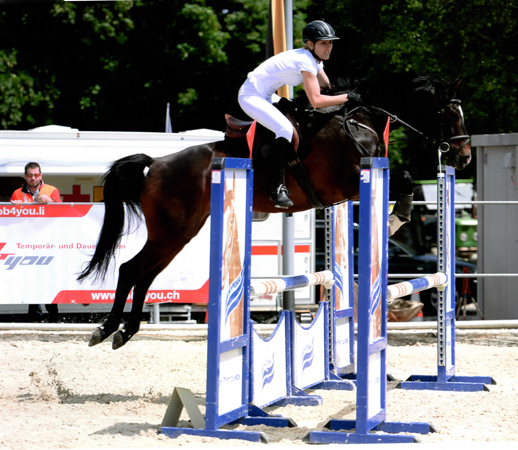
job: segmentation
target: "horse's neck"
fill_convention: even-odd
[[[387,115],[380,112],[380,111],[370,108],[365,109],[361,108],[358,112],[354,113],[353,118],[358,121],[372,129],[381,137],[385,129],[387,121]]]

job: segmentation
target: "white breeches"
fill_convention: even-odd
[[[251,83],[245,82],[239,91],[238,98],[239,103],[242,109],[245,113],[275,134],[277,138],[284,138],[291,142],[293,135],[293,125],[271,102],[263,97],[256,91]]]

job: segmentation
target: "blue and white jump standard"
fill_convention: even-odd
[[[330,372],[336,377],[354,380],[354,344],[355,340],[354,327],[355,316],[354,311],[354,272],[353,217],[353,202],[349,201],[341,204],[332,206],[325,209],[325,233],[326,269],[332,271],[335,279],[334,286],[326,290],[326,299],[330,307]]]
[[[211,257],[209,287],[206,407],[204,428],[162,427],[161,433],[173,438],[183,434],[197,435],[227,439],[240,439],[258,442],[268,442],[264,432],[221,429],[219,428],[249,415],[250,315],[248,298],[250,286],[250,264],[251,252],[245,250],[251,246],[251,230],[253,183],[253,172],[251,168],[251,161],[247,159],[217,158],[213,163],[211,195],[211,242],[210,247]]]
[[[496,384],[491,376],[457,376],[455,364],[455,317],[456,313],[455,298],[455,206],[454,198],[455,172],[452,167],[440,166],[437,174],[438,230],[437,238],[438,248],[438,271],[446,275],[448,282],[443,289],[438,289],[437,348],[437,359],[438,371],[437,375],[412,375],[408,380],[401,383],[399,387],[403,389],[425,390],[460,391],[489,391],[488,384]]]
[[[316,405],[323,401],[319,396],[305,394],[303,390],[311,387],[325,389],[351,389],[355,386],[344,378],[354,372],[354,299],[352,209],[350,202],[329,209],[326,232],[327,270],[319,273],[268,280],[250,280],[253,177],[250,159],[216,158],[213,166],[211,200],[211,261],[210,265],[206,411],[204,418],[196,409],[194,396],[184,400],[187,390],[182,389],[177,396],[188,411],[195,428],[176,428],[181,408],[172,404],[174,427],[163,424],[161,433],[173,438],[183,434],[269,442],[265,433],[256,431],[220,429],[224,425],[239,423],[247,425],[296,426],[290,418],[271,416],[262,409],[266,406],[288,404]],[[427,422],[386,422],[386,396],[387,300],[434,287],[439,288],[438,353],[438,376],[413,376],[399,387],[406,389],[479,390],[492,381],[490,377],[455,377],[455,349],[454,248],[453,169],[449,168],[438,176],[439,219],[438,223],[439,273],[387,287],[388,255],[388,158],[363,158],[360,179],[360,235],[358,331],[356,420],[331,420],[326,427],[332,431],[311,431],[309,437],[310,443],[376,443],[416,442],[412,435],[386,434],[406,432],[425,434],[436,430]],[[322,302],[313,323],[306,327],[296,322],[294,311],[283,311],[276,329],[267,340],[260,337],[250,319],[250,297],[301,287],[322,284],[328,289],[328,302]],[[356,430],[347,433],[337,430]]]
[[[326,426],[332,431],[313,431],[309,433],[309,442],[314,443],[394,443],[416,442],[414,436],[409,435],[387,434],[407,432],[425,434],[435,430],[429,423],[413,422],[386,422],[386,399],[387,385],[386,362],[387,336],[387,287],[388,257],[388,204],[389,174],[387,158],[362,158],[360,177],[360,232],[358,316],[356,420],[331,419]],[[355,430],[348,433],[339,430]]]
[[[296,322],[294,311],[283,311],[276,329],[268,339],[263,339],[256,331],[250,317],[250,297],[321,284],[329,288],[334,282],[335,275],[330,271],[266,280],[250,280],[253,177],[250,160],[227,158],[219,158],[213,163],[211,197],[211,251],[209,290],[206,413],[197,428],[181,428],[174,426],[162,426],[162,433],[173,438],[183,434],[199,435],[227,439],[240,439],[259,442],[269,440],[264,433],[255,431],[220,429],[221,426],[239,422],[244,425],[297,426],[291,419],[267,414],[262,408],[275,404],[317,405],[323,403],[320,396],[307,394],[303,390],[309,388],[353,390],[354,384],[331,373],[329,363],[329,304],[322,301],[316,317],[308,327]]]

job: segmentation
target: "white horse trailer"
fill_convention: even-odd
[[[60,313],[72,314],[109,312],[114,297],[118,266],[138,252],[146,239],[145,223],[137,223],[121,243],[117,258],[104,283],[86,282],[79,284],[76,280],[77,275],[94,250],[104,213],[102,177],[114,160],[136,153],[144,153],[157,158],[192,146],[223,139],[223,132],[204,129],[175,133],[105,132],[87,132],[55,125],[27,131],[0,131],[0,286],[0,314],[27,314],[27,304],[59,303]],[[199,234],[157,278],[151,287],[146,300],[147,307],[156,315],[159,310],[161,319],[172,318],[178,313],[185,319],[190,319],[190,312],[205,312],[208,299],[209,247],[210,226],[208,222]],[[269,277],[282,275],[282,214],[256,215],[253,226],[252,277]],[[24,165],[32,160],[41,164],[44,182],[55,186],[59,189],[63,203],[43,206],[31,204],[16,206],[9,201],[13,191],[22,185]],[[295,272],[300,273],[314,272],[315,258],[315,214],[313,210],[295,214]],[[281,309],[282,301],[275,296],[255,299],[251,311],[271,313]],[[315,303],[314,289],[304,288],[295,293],[297,308],[304,308]]]

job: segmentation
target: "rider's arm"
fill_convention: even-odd
[[[324,70],[320,70],[317,75],[317,77],[319,84],[320,87],[326,89],[330,89],[331,87],[331,85],[328,77]]]
[[[334,96],[325,95],[321,94],[319,81],[316,75],[306,71],[302,71],[303,79],[303,85],[307,96],[313,108],[322,108],[344,104],[348,99],[347,93]]]

